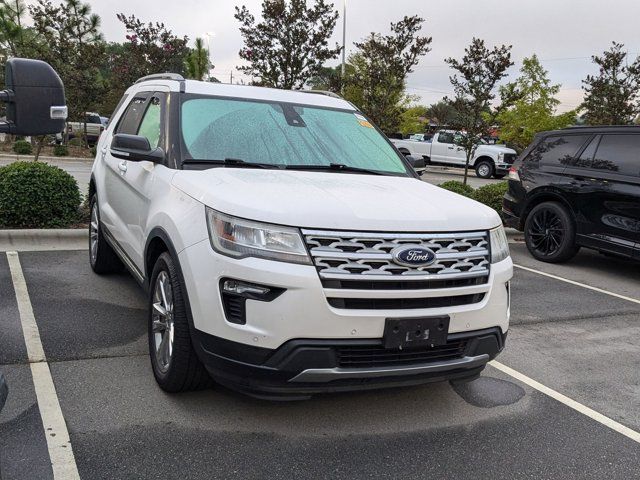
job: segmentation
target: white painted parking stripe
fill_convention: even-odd
[[[499,362],[494,360],[489,363],[493,367],[546,395],[556,400],[578,412],[615,431],[623,435],[636,442],[640,443],[640,432],[635,431],[596,411],[556,391]]]
[[[24,276],[17,252],[6,252],[16,297],[18,308],[38,405],[42,421],[53,473],[54,480],[80,480],[69,435],[56,392],[48,363],[47,363]]]
[[[624,300],[638,304],[640,304],[640,299],[633,298],[595,287],[579,282],[562,277],[558,276],[534,269],[520,265],[514,264],[514,267],[527,271],[551,278],[594,291],[601,293]]]

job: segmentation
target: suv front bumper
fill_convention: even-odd
[[[219,383],[253,396],[275,399],[296,399],[319,393],[397,387],[449,380],[470,380],[476,378],[491,359],[495,358],[504,347],[506,336],[498,327],[482,330],[448,335],[448,345],[456,345],[455,353],[443,354],[444,348],[407,350],[396,354],[401,358],[388,359],[396,355],[381,348],[381,339],[345,340],[314,340],[300,339],[292,340],[274,350],[242,345],[197,331],[194,335],[194,343],[201,359],[210,373]],[[354,358],[359,358],[360,366],[354,367]],[[379,352],[370,355],[363,352]],[[426,361],[416,361],[419,357]]]

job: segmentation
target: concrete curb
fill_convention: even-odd
[[[0,230],[0,251],[41,251],[64,250],[84,250],[88,249],[88,229],[25,229],[23,230]],[[510,227],[505,229],[509,241],[514,242],[519,242],[523,240],[523,233]]]
[[[53,162],[67,161],[78,162],[89,162],[93,164],[94,158],[75,157],[62,156],[58,157],[54,156],[46,156],[40,155],[38,161]],[[15,161],[33,161],[35,157],[32,155],[21,155],[6,153],[0,153],[0,159],[7,159]]]
[[[35,229],[13,230],[0,230],[0,251],[41,251],[64,250],[84,250],[88,249],[88,229]]]

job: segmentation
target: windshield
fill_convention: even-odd
[[[187,159],[218,161],[229,159],[237,159],[249,163],[275,164],[282,167],[291,166],[328,166],[337,164],[398,175],[407,175],[407,169],[398,155],[383,136],[361,115],[355,112],[328,109],[312,106],[206,97],[186,99],[182,104],[181,127]]]

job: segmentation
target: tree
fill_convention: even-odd
[[[22,55],[25,37],[25,28],[23,25],[26,8],[23,0],[0,0],[0,48],[2,51],[3,60],[10,56],[16,57]]]
[[[312,7],[308,9],[306,0],[262,0],[262,22],[257,22],[246,6],[236,7],[235,18],[241,23],[240,32],[244,40],[244,46],[239,53],[240,57],[249,63],[237,69],[249,75],[257,77],[262,85],[286,89],[301,89],[308,80],[319,73],[321,68],[326,61],[336,58],[341,50],[337,44],[331,49],[328,42],[333,32],[339,13],[333,9],[333,4],[328,4],[323,0],[315,0]]]
[[[561,84],[552,84],[548,77],[548,73],[541,65],[536,55],[524,59],[520,70],[521,74],[513,84],[503,88],[513,88],[516,93],[517,99],[511,107],[502,111],[497,119],[500,126],[500,135],[502,139],[514,145],[517,149],[521,150],[527,147],[538,132],[557,129],[566,127],[575,122],[576,111],[571,111],[558,115],[554,115],[560,102],[556,97],[560,90]]]
[[[445,99],[456,111],[454,126],[460,130],[459,141],[459,146],[465,150],[466,156],[464,179],[463,184],[467,184],[469,163],[481,137],[487,135],[494,124],[496,116],[514,100],[515,94],[512,88],[506,88],[501,91],[502,97],[502,104],[497,109],[492,109],[492,102],[496,96],[494,92],[499,81],[506,76],[506,70],[513,65],[511,58],[511,46],[501,45],[490,50],[482,39],[473,38],[472,43],[465,50],[465,55],[459,60],[452,58],[445,59],[446,63],[457,72],[450,78],[454,91],[454,99]]]
[[[399,131],[404,135],[415,133],[422,133],[425,131],[427,122],[427,115],[428,107],[421,105],[415,105],[407,108],[401,115],[399,127]]]
[[[188,37],[175,35],[163,23],[157,22],[146,23],[132,15],[128,17],[121,13],[116,16],[123,24],[126,30],[126,41],[122,43],[110,43],[106,49],[107,53],[102,66],[102,70],[109,82],[109,89],[102,105],[103,112],[108,114],[113,111],[126,89],[138,79],[150,74],[167,72],[185,74],[185,62],[190,50],[188,46]]]
[[[194,47],[188,54],[185,61],[185,70],[188,78],[199,80],[203,80],[205,76],[208,76],[210,68],[209,53],[208,49],[205,48],[202,38],[196,38]]]
[[[445,101],[440,101],[429,106],[428,111],[428,115],[430,122],[435,123],[440,126],[447,126],[455,122],[456,117],[456,113],[455,109],[449,102]]]
[[[417,16],[405,17],[400,21],[391,25],[391,35],[372,33],[360,43],[354,43],[358,50],[351,55],[349,61],[354,66],[354,73],[347,81],[353,87],[351,99],[346,89],[344,96],[360,107],[384,132],[396,132],[400,122],[400,116],[407,102],[405,91],[406,78],[422,56],[429,52],[432,38],[419,35],[424,19]]]
[[[309,79],[307,83],[312,89],[317,90],[329,91],[337,94],[341,94],[345,85],[349,84],[349,80],[354,73],[354,67],[348,63],[345,66],[345,79],[342,78],[341,65],[334,67],[321,67],[315,75]]]
[[[580,108],[585,110],[585,120],[587,124],[596,125],[621,125],[630,124],[640,112],[640,55],[630,65],[627,60],[627,53],[622,51],[623,45],[613,41],[613,46],[601,56],[593,56],[592,60],[599,68],[599,73],[595,75],[589,75],[583,80],[584,100]]]
[[[91,6],[78,0],[67,0],[55,6],[50,0],[39,0],[28,8],[33,21],[33,28],[42,42],[36,46],[38,57],[48,62],[56,70],[63,80],[71,119],[84,119],[86,111],[94,109],[105,89],[104,82],[100,74],[100,66],[104,53],[104,43],[99,32],[100,18],[91,12]]]

